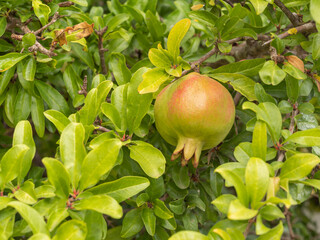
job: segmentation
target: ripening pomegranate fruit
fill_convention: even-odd
[[[176,146],[176,148],[172,155],[171,160],[175,159],[181,155],[181,162],[183,166],[187,164],[190,159],[193,158],[192,162],[194,167],[197,167],[202,150],[209,149],[216,146],[226,137],[233,125],[235,116],[235,108],[233,99],[228,90],[218,82],[206,76],[194,72],[187,75],[170,84],[161,91],[156,100],[154,109],[156,126],[161,136],[170,144]]]

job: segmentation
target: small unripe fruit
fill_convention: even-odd
[[[182,155],[181,162],[183,166],[187,164],[190,159],[193,158],[192,163],[197,168],[202,149],[203,150],[209,149],[216,146],[226,137],[233,125],[235,116],[235,108],[233,99],[228,90],[217,81],[198,73],[191,73],[166,86],[157,97],[154,110],[155,114],[155,120],[157,129],[161,136],[170,144],[176,146],[176,148],[172,155],[171,161]]]

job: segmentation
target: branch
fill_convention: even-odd
[[[191,71],[197,68],[199,68],[200,65],[208,59],[215,54],[219,52],[218,48],[215,45],[215,47],[199,59],[198,60],[191,63],[191,69],[183,71],[180,77],[184,76],[185,75]],[[226,42],[230,44],[236,43],[236,42],[241,40],[243,38],[239,37],[226,41]]]
[[[302,24],[301,23],[297,17],[280,1],[282,0],[274,0],[274,2],[285,14],[289,19],[294,26],[298,26]]]
[[[295,28],[297,31],[297,33],[311,32],[315,32],[317,29],[316,30],[316,26],[315,22],[310,22],[305,24],[304,24]],[[283,33],[277,36],[281,39],[288,37],[290,35],[287,30],[286,32]],[[273,39],[272,39],[268,41],[263,44],[262,46],[264,46],[271,43]]]
[[[106,75],[108,73],[105,62],[105,58],[104,53],[109,50],[103,47],[103,36],[106,32],[108,28],[108,26],[107,26],[100,30],[95,30],[95,31],[98,36],[98,44],[100,60],[101,70],[104,75]]]
[[[284,214],[286,218],[287,223],[290,236],[290,239],[293,240],[295,239],[295,234],[294,234],[291,222],[291,213],[290,213],[288,208],[286,207],[285,206],[285,210]]]
[[[298,107],[298,103],[294,103],[296,104],[293,104],[293,110],[290,117],[291,121],[290,120],[289,130],[291,134],[293,134],[295,127],[295,118],[296,116],[299,112]],[[284,158],[285,154],[285,152],[284,151],[280,151],[280,153],[278,157],[277,161],[282,162]],[[277,176],[277,171],[276,174]]]
[[[34,32],[35,35],[41,34],[40,33],[51,25],[55,23],[60,17],[61,19],[61,17],[57,11],[52,18],[50,22]]]
[[[58,3],[59,7],[68,7],[74,5],[74,3],[70,1],[64,1],[66,2],[62,2]]]
[[[78,91],[78,94],[83,95],[86,97],[87,95],[87,75],[84,76],[83,85],[81,86],[81,90]]]
[[[253,224],[256,220],[256,217],[253,218],[249,220],[249,224],[248,224],[244,233],[244,237],[246,238],[250,231],[250,229]]]

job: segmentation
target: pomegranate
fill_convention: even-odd
[[[235,108],[233,99],[228,90],[218,82],[206,76],[193,72],[181,78],[165,87],[159,94],[156,99],[154,110],[155,114],[155,121],[157,129],[160,134],[167,142],[176,147],[170,160],[174,160],[181,155],[181,163],[184,167],[192,157],[192,163],[195,168],[198,166],[201,151],[215,147],[226,137],[233,125],[235,116]]]

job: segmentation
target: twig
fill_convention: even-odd
[[[87,96],[87,75],[84,76],[83,85],[81,86],[81,90],[78,91],[78,94],[82,95]]]
[[[256,220],[256,217],[255,217],[251,219],[250,218],[249,223],[246,228],[244,233],[244,237],[246,238],[250,231],[250,229],[253,224]]]
[[[64,1],[66,2],[62,2],[58,3],[59,7],[68,7],[74,5],[74,3],[70,1]]]
[[[113,130],[111,130],[101,126],[94,126],[99,128],[96,130],[104,132],[109,132]]]
[[[294,26],[299,26],[301,23],[298,18],[294,16],[294,14],[280,1],[282,0],[274,0],[274,2],[285,14],[289,19]]]
[[[242,94],[238,92],[236,92],[236,93],[233,100],[234,100],[235,107],[236,106],[237,106],[242,96]]]
[[[101,70],[104,75],[106,75],[108,73],[105,61],[105,58],[104,53],[109,50],[103,47],[103,36],[106,32],[108,28],[108,26],[105,26],[103,29],[99,30],[95,30],[95,31],[98,36],[98,44],[100,60]]]
[[[298,103],[294,103],[296,104],[293,104],[293,110],[290,117],[291,121],[290,120],[289,130],[291,134],[294,132],[295,126],[295,118],[299,111],[298,108]],[[280,151],[280,153],[279,153],[277,161],[282,162],[284,158],[285,154],[285,151]],[[277,172],[278,172],[277,170],[276,174],[277,176]]]
[[[191,63],[191,69],[187,70],[184,70],[181,75],[181,77],[185,75],[191,71],[195,69],[199,68],[200,65],[208,59],[215,54],[219,52],[218,48],[215,45],[215,47],[199,59],[198,60]],[[238,37],[227,41],[226,42],[230,44],[236,43],[236,42],[241,40],[243,38]]]
[[[39,34],[51,25],[53,24],[61,17],[57,11],[52,18],[50,22],[34,32],[35,35],[38,35]]]
[[[229,0],[225,0],[225,2],[226,2],[232,7],[234,7],[233,3]]]
[[[279,55],[278,56],[277,51],[274,47],[270,46],[270,54],[271,60],[273,60],[276,64],[279,63],[283,63],[285,61],[285,57],[281,55]]]
[[[297,31],[297,33],[310,32],[308,31],[312,32],[314,32],[318,29],[316,29],[316,25],[315,22],[310,22],[305,24],[304,24],[295,28]],[[287,30],[286,32],[283,33],[277,36],[281,39],[288,37],[290,35]],[[271,43],[273,39],[267,41],[261,46],[264,46]]]
[[[291,213],[290,213],[288,208],[286,206],[285,208],[284,215],[285,215],[287,223],[290,236],[290,239],[293,240],[296,238],[294,233],[293,230],[291,222]]]

